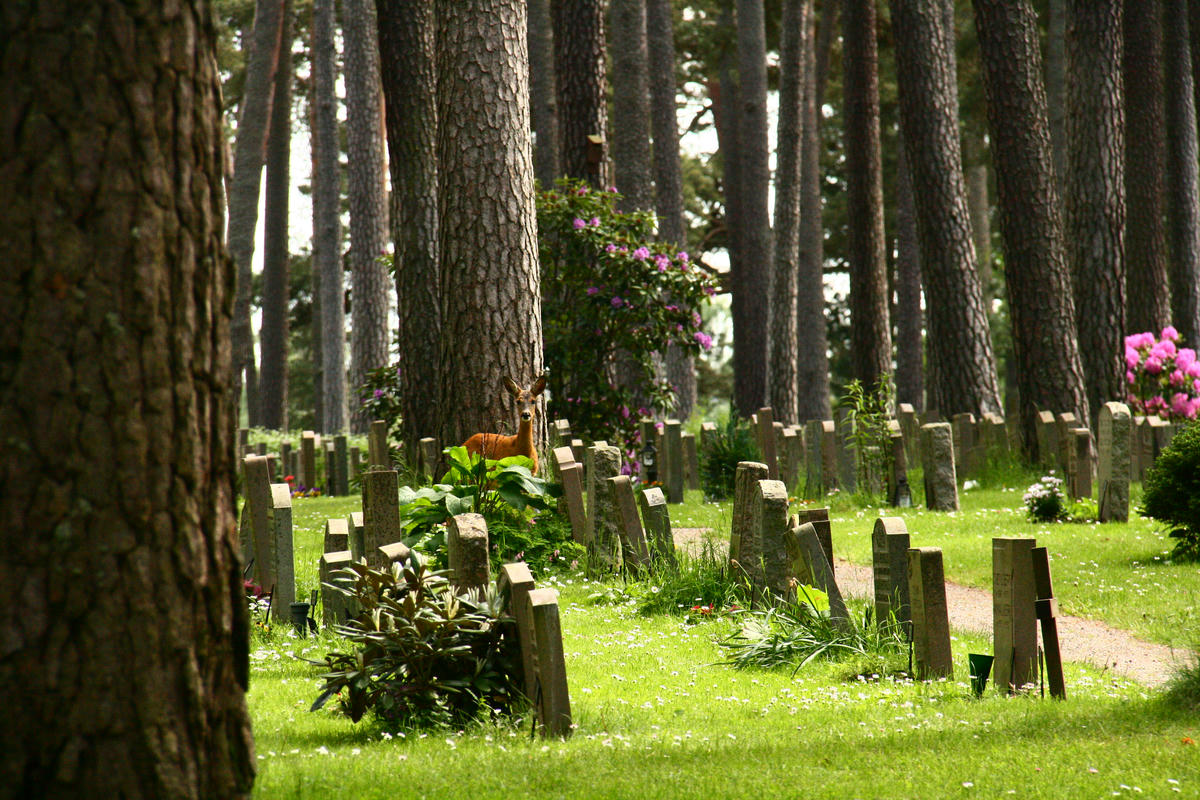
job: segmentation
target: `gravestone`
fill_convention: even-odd
[[[438,448],[436,439],[432,437],[422,437],[418,443],[418,472],[424,477],[436,481],[440,457],[440,452]]]
[[[912,506],[911,488],[908,482],[907,473],[907,455],[902,434],[893,433],[890,438],[891,457],[889,465],[888,484],[887,488],[888,502],[892,507],[908,508]]]
[[[588,523],[589,533],[587,542],[593,568],[605,571],[614,571],[620,565],[620,543],[616,509],[612,503],[611,494],[604,490],[605,482],[610,478],[619,475],[621,471],[621,456],[619,448],[598,443],[587,449],[587,475]]]
[[[290,617],[290,604],[296,601],[291,492],[288,484],[270,484],[272,504],[271,527],[271,554],[275,579],[275,586],[272,603],[272,617],[278,620],[287,621]]]
[[[254,447],[254,451],[256,455],[263,456],[267,456],[267,442],[258,442]]]
[[[369,566],[376,569],[384,566],[379,549],[383,545],[398,541],[401,537],[398,494],[398,478],[397,471],[375,467],[364,473],[362,491],[364,534],[364,552]]]
[[[989,412],[984,414],[979,426],[981,451],[984,459],[1000,456],[1009,452],[1009,443],[1004,419],[993,413]]]
[[[977,470],[977,466],[975,462],[975,416],[970,413],[959,413],[953,415],[951,424],[954,443],[955,460],[957,477],[968,478],[975,477]]]
[[[587,449],[581,439],[573,438],[570,443],[570,448],[574,457],[574,461],[582,467],[584,472],[583,477],[586,480],[587,462]]]
[[[350,551],[349,525],[346,519],[333,518],[326,520],[324,531],[323,546],[323,552]]]
[[[905,452],[909,463],[918,463],[920,459],[919,446],[919,426],[916,413],[913,406],[907,403],[900,403],[897,407],[897,416],[904,439]]]
[[[1057,623],[1057,603],[1053,595],[1049,561],[1049,553],[1047,547],[1033,547],[1032,552],[1032,566],[1036,597],[1035,614],[1041,626],[1046,679],[1052,698],[1065,699],[1066,693]]]
[[[1130,476],[1131,481],[1143,482],[1145,471],[1148,465],[1144,456],[1145,448],[1144,444],[1147,428],[1146,416],[1132,416],[1131,423],[1130,458],[1131,465]],[[1097,457],[1099,461],[1099,419],[1097,425]]]
[[[238,433],[238,452],[244,454],[249,444],[249,428],[239,428]]]
[[[788,468],[786,461],[787,455],[784,443],[784,425],[778,421],[773,422],[774,440],[774,446],[778,465],[779,475],[778,480],[784,481],[787,486],[785,478]]]
[[[758,480],[754,485],[749,532],[750,536],[741,540],[741,563],[750,577],[753,598],[766,598],[767,603],[790,600],[794,595],[794,588],[791,584],[792,574],[788,554],[786,536],[788,524],[788,496],[786,487],[780,480]]]
[[[642,448],[653,447],[656,461],[649,463],[638,453],[639,469],[639,478],[645,484],[652,480],[665,484],[664,460],[666,455],[658,448],[658,436],[656,424],[653,419],[641,418],[639,422],[639,435]]]
[[[940,422],[923,425],[921,429],[921,448],[923,459],[926,505],[930,510],[951,511],[958,511],[957,487],[951,426],[947,423]]]
[[[1148,447],[1150,454],[1147,465],[1147,470],[1155,462],[1168,443],[1171,435],[1169,424],[1159,416],[1147,417],[1148,432],[1149,436]]]
[[[571,525],[573,539],[579,544],[588,545],[590,538],[588,519],[584,504],[582,476],[583,472],[583,466],[572,461],[559,467],[559,473],[563,488],[563,495],[561,508],[565,505],[568,519]]]
[[[675,549],[668,508],[664,495],[659,487],[651,487],[637,493],[638,500],[650,555],[652,562],[663,559],[673,566],[676,562]]]
[[[860,455],[857,451],[855,436],[856,425],[853,419],[841,412],[836,424],[836,454],[838,485],[840,492],[852,494],[857,491],[857,475],[858,459]]]
[[[649,565],[650,557],[646,539],[638,512],[633,486],[629,477],[625,475],[618,475],[607,480],[611,501],[617,512],[623,564],[632,576],[639,577]]]
[[[357,447],[349,447],[349,468],[348,481],[359,475],[362,468],[361,448]]]
[[[821,437],[821,472],[823,480],[823,492],[827,493],[835,488],[846,489],[840,485],[838,477],[838,439],[836,423],[832,420],[823,420],[822,424]]]
[[[711,448],[713,439],[717,433],[717,428],[714,422],[702,422],[700,429],[700,438],[699,445],[701,450],[707,455]]]
[[[829,509],[825,506],[815,508],[800,508],[794,516],[799,524],[812,524],[822,549],[826,556],[831,576],[836,572],[833,552],[831,528],[831,522],[829,516]],[[804,582],[812,584],[812,580],[810,575]]]
[[[532,589],[527,596],[536,645],[537,683],[533,698],[539,731],[543,736],[564,738],[569,736],[572,730],[570,704],[562,639],[557,591],[550,589]]]
[[[1069,491],[1074,499],[1091,498],[1093,493],[1093,478],[1094,462],[1091,443],[1091,431],[1086,428],[1075,428],[1070,431]]]
[[[814,527],[811,523],[800,524],[797,518],[793,516],[789,523],[785,538],[789,559],[794,563],[793,572],[806,573],[813,575],[812,586],[826,593],[829,601],[830,621],[841,630],[846,631],[851,629],[848,612]]]
[[[279,476],[277,472],[277,458],[275,454],[270,453],[261,454],[267,459],[267,469],[269,478],[273,483],[282,482],[282,476]]]
[[[335,467],[333,481],[336,486],[336,494],[341,497],[349,494],[349,483],[348,442],[346,436],[340,434],[334,437],[334,450],[333,454]]]
[[[347,549],[351,552],[354,561],[359,562],[366,558],[365,529],[363,512],[359,511],[350,513],[348,521],[349,545]],[[364,478],[362,491],[366,491],[366,482]]]
[[[810,500],[822,497],[826,491],[825,485],[826,481],[823,470],[823,423],[819,420],[810,420],[806,425],[805,477],[806,481],[804,497]]]
[[[333,440],[327,439],[323,443],[321,448],[322,456],[322,466],[324,473],[324,479],[322,483],[321,490],[326,495],[333,496],[336,494],[337,482],[336,469],[335,446]]]
[[[1054,413],[1050,411],[1038,411],[1036,423],[1037,429],[1037,437],[1039,452],[1039,463],[1043,468],[1054,469],[1057,465],[1059,451],[1057,422]]]
[[[749,569],[743,563],[743,542],[754,537],[750,530],[753,513],[752,506],[755,488],[758,481],[767,479],[768,469],[766,465],[758,462],[739,462],[736,468],[731,530],[729,545],[729,560],[742,565],[743,569]],[[745,554],[747,559],[758,555],[749,549]]]
[[[684,431],[681,435],[685,465],[685,479],[686,488],[690,490],[701,490],[700,470],[697,444],[695,435]]]
[[[482,515],[474,513],[452,516],[447,522],[446,535],[447,559],[450,582],[460,594],[470,591],[485,591],[490,581],[489,541],[486,521]]]
[[[684,503],[684,465],[681,432],[681,423],[677,420],[668,419],[664,427],[664,446],[662,455],[666,456],[665,461],[666,473],[663,484],[666,489],[666,496],[669,503]]]
[[[526,562],[502,564],[498,578],[498,589],[506,599],[506,607],[513,616],[522,661],[524,681],[524,694],[532,701],[536,699],[537,677],[536,638],[533,626],[531,609],[528,600],[528,594],[535,589],[535,583]]]
[[[347,586],[350,582],[345,578],[334,578],[334,572],[348,567],[352,561],[351,554],[347,549],[341,551],[325,552],[321,557],[318,564],[322,607],[322,622],[325,627],[343,623],[347,620],[350,599],[334,586]]]
[[[1069,466],[1073,444],[1071,433],[1079,424],[1075,414],[1069,411],[1058,413],[1055,418],[1056,422],[1058,443],[1058,463],[1062,475],[1066,475]]]
[[[910,537],[903,519],[898,517],[881,517],[875,521],[872,536],[872,553],[875,619],[879,625],[887,624],[893,614],[897,623],[905,623],[911,620],[909,585],[909,559]]]
[[[395,542],[383,545],[377,548],[376,559],[385,569],[397,563],[402,564],[408,560],[411,551],[409,547],[402,542]]]
[[[779,469],[775,438],[773,411],[769,406],[758,409],[756,416],[756,427],[755,432],[760,454],[768,469],[768,480],[779,480]]]
[[[301,439],[301,470],[300,483],[306,489],[312,489],[317,487],[318,483],[316,464],[316,441],[315,434],[311,431],[303,431]]]
[[[1037,680],[1037,635],[1035,609],[1036,590],[1033,572],[1032,551],[1036,544],[1035,538],[993,538],[993,585],[994,683],[1002,691],[1012,691]]]
[[[391,468],[391,463],[390,455],[388,451],[388,426],[386,421],[374,419],[371,423],[368,435],[368,467],[378,467]]]
[[[910,548],[906,554],[912,624],[913,659],[916,677],[921,680],[954,677],[942,551],[936,547]]]
[[[565,419],[557,419],[553,421],[550,432],[550,444],[553,449],[562,446],[569,446],[571,438],[571,430],[569,420]]]
[[[286,472],[293,477],[293,485],[304,485],[301,476],[302,471],[300,453],[298,450],[293,450],[290,454],[286,468]]]
[[[293,457],[294,453],[292,445],[290,441],[282,441],[280,445],[280,468],[283,474],[284,482],[289,482],[285,479],[290,475],[295,480],[295,473],[293,470]]]
[[[252,574],[256,582],[266,591],[271,591],[277,581],[271,544],[272,528],[273,496],[265,458],[253,454],[243,458],[244,492],[246,499],[241,527],[243,560],[247,562],[253,558]]]
[[[795,491],[804,464],[804,444],[800,429],[790,426],[783,429],[782,446],[781,451],[783,455],[782,460],[785,466],[783,478],[790,491]]]
[[[1099,458],[1097,474],[1097,485],[1099,496],[1099,520],[1103,522],[1114,521],[1128,522],[1129,510],[1130,459],[1129,453],[1130,437],[1130,414],[1127,406],[1118,402],[1107,402],[1100,409],[1098,420],[1098,440]]]

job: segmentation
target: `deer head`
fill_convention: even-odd
[[[536,415],[536,399],[543,392],[546,382],[545,376],[541,376],[529,388],[522,388],[510,378],[504,378],[505,387],[517,401],[519,416],[522,423],[531,422]]]

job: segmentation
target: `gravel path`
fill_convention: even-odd
[[[1088,663],[1152,687],[1160,686],[1170,678],[1174,667],[1184,655],[1166,646],[1144,641],[1128,633],[1094,620],[1064,615],[1058,617],[1060,644],[1064,661]],[[947,602],[951,627],[988,635],[992,633],[992,597],[989,591],[946,582]],[[870,567],[851,564],[843,559],[837,559],[835,569],[838,585],[843,594],[859,597],[871,597],[873,592],[872,571]],[[693,550],[699,545],[708,529],[692,528],[677,528],[672,531],[677,546]]]

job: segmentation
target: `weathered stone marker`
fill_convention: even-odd
[[[788,498],[786,486],[779,480],[759,480],[754,484],[749,531],[750,536],[742,538],[740,562],[750,577],[753,597],[766,599],[768,603],[790,600],[794,595],[794,589],[791,585],[792,572],[788,555],[786,535],[788,524]]]
[[[378,548],[401,539],[398,494],[398,478],[397,471],[375,467],[364,473],[362,484],[363,519],[364,525],[364,554],[370,567],[378,569],[385,565]]]
[[[1073,442],[1071,431],[1079,425],[1075,413],[1067,411],[1058,413],[1055,418],[1058,443],[1058,463],[1063,475],[1067,474],[1070,461]]]
[[[1094,480],[1093,476],[1094,464],[1090,430],[1086,428],[1075,428],[1070,431],[1070,442],[1068,476],[1069,491],[1072,498],[1076,499],[1092,497]]]
[[[349,551],[350,547],[349,538],[349,526],[346,519],[338,518],[326,519],[323,541],[323,552],[327,553],[332,552]]]
[[[675,549],[668,507],[660,487],[652,487],[638,492],[638,500],[652,563],[662,559],[673,565],[676,563]]]
[[[930,510],[951,511],[958,511],[958,502],[952,431],[949,423],[929,423],[921,427],[921,448],[923,459],[926,505]]]
[[[918,678],[924,680],[941,677],[949,678],[953,676],[948,610],[946,599],[942,551],[938,547],[911,548],[907,552],[909,593],[911,601],[912,631],[914,666]]]
[[[619,523],[619,534],[622,550],[622,560],[625,567],[634,578],[640,576],[649,565],[650,555],[638,511],[632,483],[627,475],[618,475],[606,480],[612,503],[616,510]]]
[[[807,572],[813,576],[812,586],[828,594],[831,622],[840,629],[847,630],[850,626],[848,612],[814,527],[811,523],[799,524],[798,518],[792,517],[785,538],[789,559],[796,565],[797,571],[804,571],[803,565],[807,563]]]
[[[571,525],[573,539],[580,544],[587,545],[590,539],[590,534],[587,515],[584,504],[582,478],[583,466],[573,461],[559,467],[559,473],[563,488],[563,495],[562,499],[565,503],[568,519]]]
[[[829,566],[830,574],[835,575],[834,557],[832,543],[831,522],[829,516],[829,509],[825,507],[799,509],[795,516],[799,524],[809,523],[813,525],[816,534]],[[812,576],[810,575],[801,582],[812,584]]]
[[[616,509],[613,505],[610,492],[604,490],[606,480],[621,473],[621,456],[619,448],[597,443],[587,450],[588,542],[593,570],[614,571],[620,564],[620,543]]]
[[[351,552],[354,562],[361,562],[366,556],[366,546],[364,516],[363,512],[350,512],[348,520],[349,544],[347,549]],[[366,481],[364,477],[363,485],[365,494]]]
[[[280,445],[280,469],[282,473],[281,479],[286,480],[287,475],[292,475],[294,480],[296,476],[292,470],[293,447],[290,441],[282,441]]]
[[[524,692],[531,702],[536,698],[537,676],[536,640],[528,597],[529,593],[535,589],[535,582],[525,562],[502,564],[498,578],[498,589],[506,598],[507,607],[513,615],[517,632],[517,637],[522,660],[524,679]]]
[[[959,413],[953,415],[951,424],[954,442],[956,470],[963,478],[975,477],[977,471],[976,456],[976,426],[974,414],[968,413]]]
[[[998,689],[1011,692],[1037,680],[1037,634],[1035,610],[1036,592],[1033,571],[1032,551],[1036,544],[1035,538],[993,538],[993,585],[994,681]]]
[[[713,440],[717,433],[717,428],[714,422],[702,422],[700,430],[700,449],[707,455],[709,453]]]
[[[335,484],[337,496],[345,496],[349,494],[349,478],[348,445],[347,437],[340,434],[334,437],[334,449],[333,453],[335,468],[331,482]]]
[[[581,439],[573,438],[570,442],[570,447],[574,457],[574,461],[579,464],[584,468],[584,472],[583,479],[586,480],[587,458],[587,449]]]
[[[666,489],[666,496],[669,503],[684,503],[684,464],[681,432],[681,423],[677,420],[667,420],[664,426],[664,448],[666,473],[663,484]]]
[[[775,438],[773,410],[769,407],[759,408],[756,415],[756,428],[755,432],[760,454],[768,469],[768,480],[779,480],[779,469]]]
[[[823,465],[823,423],[819,420],[810,420],[806,425],[805,477],[806,481],[804,497],[811,500],[822,497],[827,491]]]
[[[349,468],[348,481],[352,479],[359,474],[362,468],[362,462],[361,449],[358,447],[349,447]]]
[[[754,536],[749,530],[753,514],[752,508],[755,486],[758,481],[767,479],[768,471],[767,465],[757,462],[739,462],[736,469],[731,531],[729,543],[729,557],[731,562],[736,562],[745,569],[750,569],[747,565],[742,563],[744,557],[748,560],[758,555],[749,549],[743,554],[743,543]]]
[[[316,438],[313,431],[303,431],[301,439],[301,485],[307,489],[312,489],[317,487],[319,480],[316,467]]]
[[[839,483],[838,462],[838,430],[834,420],[823,420],[822,424],[821,437],[821,468],[823,479],[823,490],[826,494],[835,487],[848,491]]]
[[[1038,411],[1036,424],[1039,453],[1038,461],[1043,467],[1053,469],[1057,464],[1059,447],[1057,422],[1053,411]]]
[[[243,457],[244,493],[246,498],[241,529],[243,558],[248,561],[247,555],[254,559],[252,574],[259,585],[266,591],[271,591],[277,577],[274,572],[270,538],[271,534],[272,491],[265,458],[253,455]]]
[[[895,507],[908,508],[912,506],[912,499],[911,488],[908,482],[907,469],[908,460],[903,435],[898,433],[892,433],[890,440],[891,455],[887,486],[888,504]]]
[[[919,442],[919,426],[913,405],[906,403],[900,403],[897,407],[897,416],[901,429],[908,463],[916,464],[920,461]]]
[[[1035,609],[1036,615],[1041,625],[1046,681],[1049,685],[1051,696],[1057,699],[1065,699],[1066,693],[1057,623],[1057,602],[1054,598],[1050,570],[1048,549],[1044,547],[1035,547],[1032,551],[1034,580],[1037,599]]]
[[[855,435],[856,426],[854,421],[848,416],[839,411],[839,418],[836,423],[836,458],[838,482],[839,489],[844,493],[852,494],[858,490],[858,461],[863,454],[858,453]]]
[[[546,737],[568,737],[571,732],[571,713],[561,629],[557,592],[552,589],[533,589],[527,596],[536,644],[537,682],[533,698],[540,734]]]
[[[418,471],[424,477],[436,480],[438,476],[436,474],[439,464],[441,454],[436,441],[433,437],[424,437],[418,441]]]
[[[879,625],[889,624],[893,614],[897,623],[905,623],[911,620],[909,578],[909,559],[910,537],[903,519],[898,517],[882,517],[875,521],[872,536],[872,562],[873,566],[875,618]]]
[[[569,446],[571,438],[571,431],[569,419],[555,419],[550,430],[552,448],[563,446]]]
[[[484,591],[490,582],[490,569],[488,531],[486,521],[482,515],[474,513],[452,516],[447,523],[446,543],[450,583],[461,593],[476,590]]]
[[[1129,511],[1130,456],[1130,415],[1127,405],[1117,402],[1107,402],[1101,407],[1098,418],[1098,433],[1099,459],[1097,481],[1099,493],[1099,518],[1101,522],[1114,521],[1127,522]]]
[[[701,489],[699,460],[697,444],[695,435],[685,431],[681,436],[685,467],[685,485],[688,490],[697,490]]]
[[[804,442],[800,429],[793,426],[783,428],[781,452],[784,469],[782,479],[790,491],[795,489],[804,464]]]
[[[289,484],[271,484],[270,488],[272,500],[271,531],[271,553],[275,578],[275,586],[272,603],[272,618],[287,621],[290,617],[290,605],[296,601],[295,584],[291,493]]]
[[[378,467],[391,468],[391,463],[390,455],[388,451],[388,426],[386,421],[380,420],[371,421],[368,437],[368,467]]]
[[[345,586],[348,582],[344,579],[334,579],[333,573],[349,566],[352,561],[350,551],[343,550],[324,553],[319,561],[319,581],[321,585],[322,613],[322,622],[325,627],[345,622],[348,616],[349,598],[335,587],[339,585]]]

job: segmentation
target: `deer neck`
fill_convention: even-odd
[[[515,441],[518,450],[524,454],[533,453],[532,419],[529,420],[521,420],[519,426]]]

